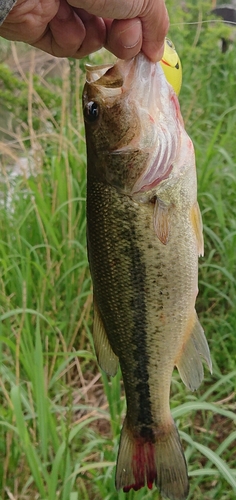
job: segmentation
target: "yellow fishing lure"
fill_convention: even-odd
[[[166,37],[165,44],[164,53],[160,63],[165,74],[167,80],[172,86],[177,95],[179,94],[181,88],[182,80],[182,68],[181,64],[180,59],[176,51],[174,44]]]

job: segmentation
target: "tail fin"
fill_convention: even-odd
[[[151,489],[154,482],[162,494],[170,500],[186,500],[188,495],[189,488],[186,463],[177,429],[173,421],[167,433],[163,433],[161,437],[157,437],[155,441],[148,441],[141,438],[134,437],[132,433],[128,428],[126,419],[125,419],[121,434],[120,446],[117,460],[116,479],[116,488],[127,492],[131,489],[137,490],[141,488],[146,484]]]

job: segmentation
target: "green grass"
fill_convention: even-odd
[[[112,381],[99,372],[93,352],[91,333],[92,317],[91,281],[87,265],[85,207],[86,183],[86,157],[80,105],[82,76],[79,67],[83,63],[70,63],[70,70],[61,83],[59,78],[40,80],[40,85],[48,90],[40,93],[46,103],[39,101],[37,91],[32,92],[32,75],[27,75],[26,83],[29,87],[27,107],[23,122],[12,123],[12,129],[4,132],[9,142],[0,143],[1,160],[0,253],[0,499],[33,500],[159,500],[159,492],[145,489],[127,494],[114,491],[114,476],[120,429],[125,411],[125,402],[120,372]],[[171,408],[180,431],[188,463],[191,487],[189,500],[234,500],[236,491],[236,278],[236,154],[235,143],[236,121],[236,60],[235,49],[222,54],[217,44],[221,28],[205,25],[199,31],[197,26],[181,25],[183,14],[172,6],[171,22],[180,24],[171,28],[170,33],[182,57],[184,76],[180,100],[187,130],[194,142],[196,152],[200,206],[204,221],[205,255],[200,261],[198,312],[209,342],[213,361],[213,376],[206,371],[204,382],[196,393],[189,392],[180,380],[176,370],[173,375]],[[33,175],[9,176],[9,165],[21,156],[27,156],[32,160]],[[56,93],[60,98],[54,121],[51,115],[51,97]],[[185,13],[184,21],[198,19],[201,7]],[[204,2],[202,16],[207,16]],[[45,117],[45,105],[50,111]],[[32,120],[32,110],[37,116]]]

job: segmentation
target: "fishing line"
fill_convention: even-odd
[[[174,23],[170,23],[170,26],[174,26],[189,25],[199,25],[209,23],[222,23],[227,25],[230,24],[236,26],[236,22],[232,21],[224,21],[223,19],[215,20],[217,19],[213,19],[211,20],[206,20],[191,22],[186,22]]]

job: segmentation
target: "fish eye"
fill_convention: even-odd
[[[84,112],[84,117],[87,122],[91,123],[95,122],[98,118],[100,109],[99,108],[99,104],[94,101],[90,101],[85,105]]]

